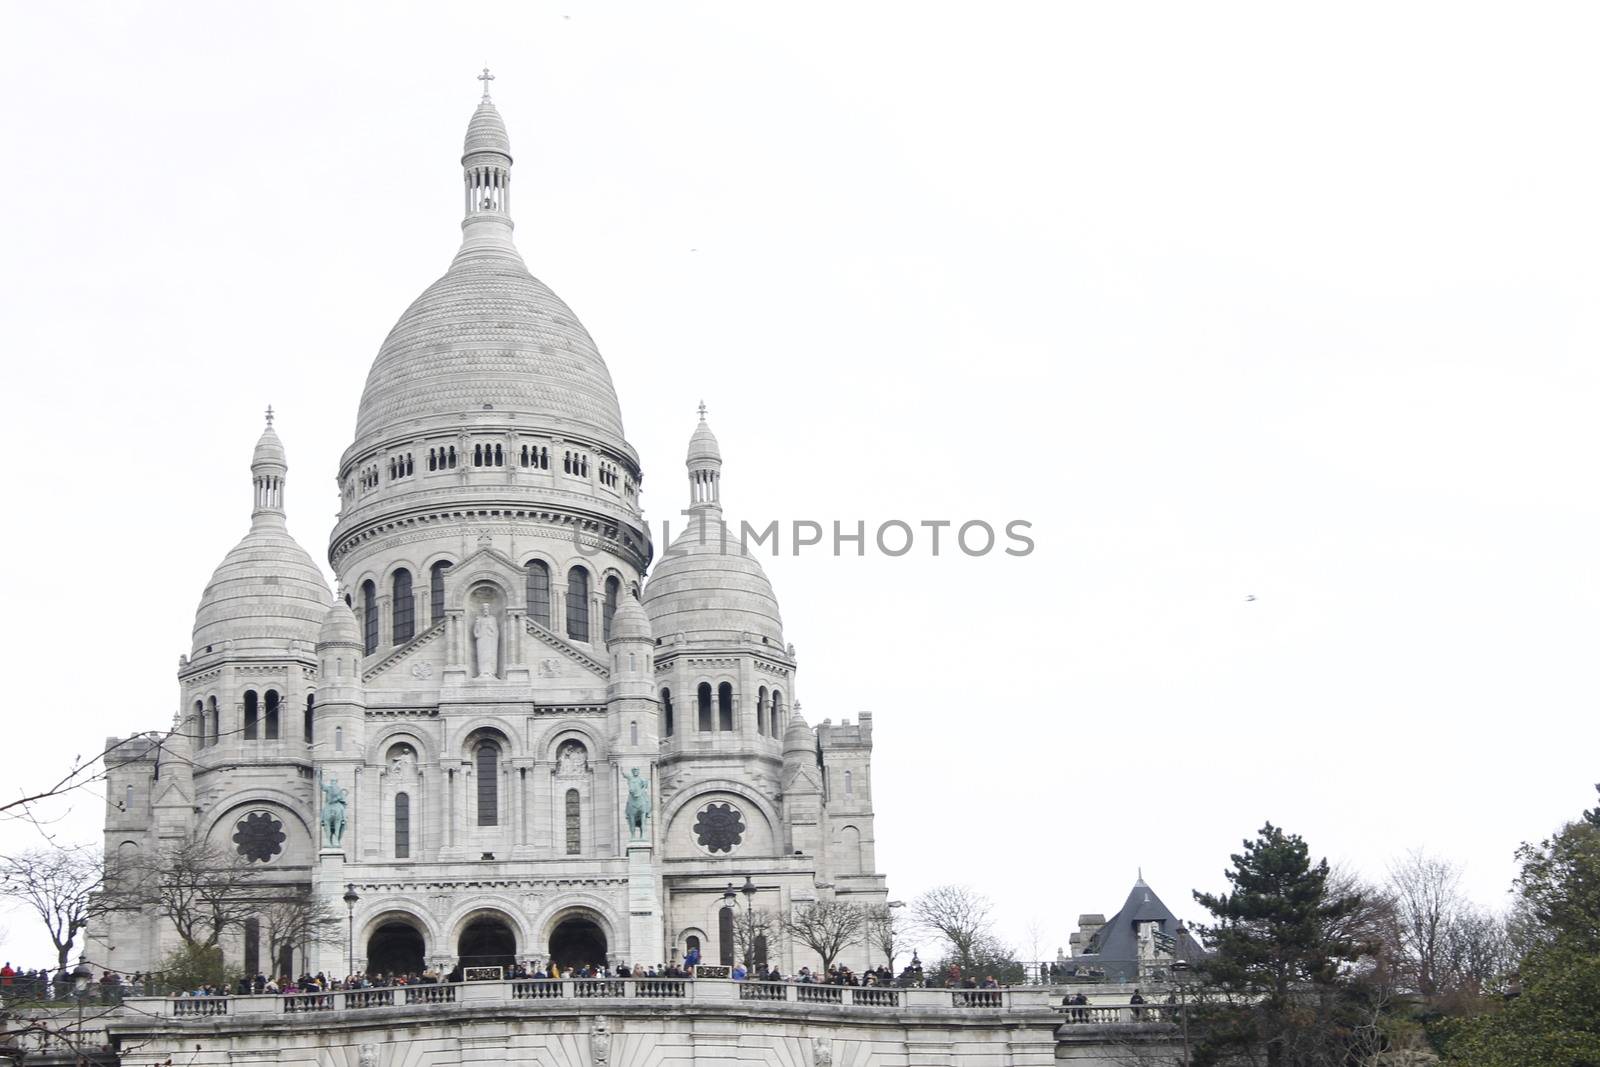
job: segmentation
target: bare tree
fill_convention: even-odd
[[[772,934],[778,930],[780,924],[776,915],[764,909],[747,908],[740,910],[736,908],[733,917],[733,929],[735,949],[746,968],[754,966],[758,955],[765,956],[764,948],[770,944]]]
[[[1450,992],[1475,997],[1483,995],[1497,986],[1507,973],[1514,968],[1514,954],[1506,920],[1502,916],[1466,905],[1456,914],[1446,932],[1443,954],[1446,968],[1446,984]]]
[[[866,910],[859,906],[835,901],[826,901],[800,906],[782,924],[784,931],[791,937],[815,951],[821,957],[823,971],[828,970],[841,953],[864,934],[867,925]]]
[[[1404,977],[1417,993],[1426,998],[1436,997],[1442,990],[1448,968],[1445,958],[1451,925],[1467,905],[1460,891],[1460,870],[1449,861],[1428,855],[1424,850],[1414,849],[1390,866],[1389,887],[1394,903],[1399,955]]]
[[[240,927],[261,908],[259,894],[253,893],[257,873],[240,854],[192,840],[152,855],[112,866],[107,877],[107,907],[120,909],[149,907],[170,920],[186,947],[192,950],[214,948],[228,930]]]
[[[41,919],[58,953],[58,970],[65,969],[78,934],[89,923],[104,876],[104,867],[97,849],[42,847],[0,858],[0,893],[26,903]]]
[[[908,920],[902,917],[900,908],[887,905],[881,905],[865,909],[864,937],[867,943],[883,955],[890,970],[894,970],[897,955],[905,946]]]
[[[269,902],[259,907],[257,917],[267,941],[272,961],[277,961],[286,949],[303,951],[311,945],[338,942],[344,918],[326,898],[315,896],[303,889],[291,896]]]
[[[977,956],[975,949],[987,941],[992,941],[992,904],[987,898],[968,887],[959,885],[947,885],[933,888],[920,895],[913,903],[913,916],[919,926],[948,943],[951,955],[965,972],[971,969]]]

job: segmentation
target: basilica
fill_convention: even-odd
[[[222,559],[198,600],[190,651],[178,661],[179,704],[171,729],[123,738],[110,762],[104,844],[114,872],[198,841],[248,867],[257,899],[321,899],[339,920],[336,937],[275,938],[256,916],[230,927],[222,943],[229,964],[249,972],[399,972],[554,961],[563,965],[672,962],[698,949],[706,962],[732,961],[739,914],[787,915],[822,901],[884,905],[886,884],[875,863],[870,714],[811,727],[799,712],[794,645],[787,643],[775,594],[759,562],[723,531],[721,450],[702,409],[686,448],[688,527],[657,556],[640,506],[641,459],[627,440],[611,376],[591,335],[556,294],[528,271],[513,242],[511,148],[506,126],[486,90],[465,131],[462,242],[448,269],[403,312],[374,358],[337,475],[342,504],[327,549],[338,592],[286,527],[289,461],[270,414],[250,461],[249,531]],[[114,912],[92,930],[88,958],[123,973],[154,970],[179,943],[171,922],[148,905]],[[817,958],[774,932],[755,949],[788,972]],[[842,959],[856,967],[877,961],[858,943]]]

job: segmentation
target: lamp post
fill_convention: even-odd
[[[894,970],[897,942],[896,917],[893,912],[906,906],[904,900],[890,900],[886,902],[885,921],[887,925],[886,934],[879,947],[885,950],[886,964],[892,974]]]
[[[751,876],[747,875],[744,884],[736,891],[731,882],[727,883],[727,887],[723,895],[723,907],[731,911],[733,920],[738,922],[737,901],[740,894],[744,896],[746,905],[745,922],[746,944],[744,954],[744,964],[747,968],[751,966],[753,919],[753,897],[759,891]]]
[[[1183,1067],[1190,1067],[1190,1043],[1186,1003],[1187,983],[1190,977],[1190,966],[1188,962],[1180,959],[1173,962],[1170,969],[1174,983],[1178,988],[1180,1003],[1180,1020],[1183,1044]]]
[[[80,956],[79,964],[72,973],[73,986],[77,1002],[77,1022],[75,1036],[75,1044],[77,1052],[77,1060],[80,1065],[86,1061],[83,1052],[83,1022],[84,1000],[89,985],[93,977],[93,971],[88,965],[84,956]]]
[[[348,919],[347,952],[347,977],[354,975],[353,955],[353,916],[354,908],[359,899],[352,882],[347,887],[347,891],[342,897],[347,906]]]

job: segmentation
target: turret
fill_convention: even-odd
[[[654,642],[648,617],[639,601],[631,593],[623,592],[612,622],[611,638],[609,645],[611,672],[607,687],[608,706],[612,720],[611,729],[619,754],[648,762],[653,760],[658,750],[658,707],[654,683]],[[649,772],[646,764],[641,772]]]
[[[691,438],[686,460],[690,489],[690,510],[711,517],[720,517],[720,482],[722,462],[719,445],[706,420],[707,410],[703,400],[698,407],[699,422]]]
[[[319,752],[318,761],[353,757],[361,751],[366,697],[362,671],[362,641],[359,626],[352,609],[341,595],[328,609],[323,618],[316,647],[319,661],[319,684],[313,714],[312,735]]]
[[[797,702],[792,709],[784,736],[782,784],[783,814],[789,853],[813,856],[818,855],[820,842],[819,830],[822,808],[822,788],[815,735],[805,721]]]

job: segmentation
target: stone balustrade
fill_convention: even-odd
[[[485,1006],[533,1001],[550,1002],[583,1001],[587,1009],[596,1000],[616,1002],[690,1002],[701,1004],[756,1002],[845,1012],[884,1013],[898,1010],[961,1013],[1057,1010],[1069,1021],[1118,1021],[1106,1014],[1134,1009],[1097,1006],[1058,1009],[1050,990],[1040,987],[989,989],[909,988],[670,978],[580,978],[576,979],[519,979],[276,995],[241,995],[202,997],[129,997],[125,1004],[133,1011],[172,1019],[357,1012],[422,1005],[465,1004]],[[1153,1020],[1159,1016],[1160,1006],[1142,1008]]]

